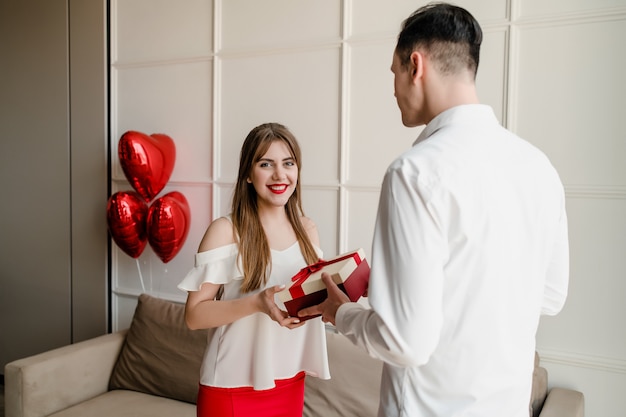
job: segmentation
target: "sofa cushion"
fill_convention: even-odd
[[[139,299],[128,333],[110,379],[109,388],[131,390],[192,403],[196,403],[200,368],[207,339],[207,330],[191,331],[184,322],[184,305],[142,294]]]
[[[190,417],[196,417],[196,408],[193,404],[177,401],[171,399],[153,396],[142,393],[123,390],[114,390],[50,415],[49,417],[155,417],[163,416]]]
[[[326,335],[331,380],[324,380],[309,376],[305,378],[305,399],[303,417],[344,417],[348,416],[369,417],[377,417],[382,368],[382,362],[369,356],[366,352],[357,347],[344,336],[329,330]]]

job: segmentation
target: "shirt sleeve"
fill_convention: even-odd
[[[373,356],[393,365],[405,367],[422,365],[428,361],[439,341],[443,319],[442,299],[444,266],[447,258],[447,244],[436,207],[432,200],[431,186],[420,181],[416,168],[408,166],[408,162],[399,161],[389,169],[384,180],[380,199],[372,249],[372,268],[370,276],[369,297],[372,310],[364,313],[355,305],[344,305],[339,309],[336,319],[337,329]]]
[[[226,284],[232,281],[243,277],[238,266],[237,251],[237,246],[232,244],[207,251],[196,253],[195,258],[194,266],[188,273],[178,286],[178,288],[184,291],[198,291],[203,283]]]

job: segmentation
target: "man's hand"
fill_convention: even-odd
[[[350,302],[350,300],[346,294],[339,288],[328,273],[322,273],[322,279],[327,289],[328,295],[325,301],[320,304],[303,309],[298,312],[298,317],[304,317],[312,315],[319,315],[321,314],[323,322],[335,325],[335,318],[337,310],[342,304]]]

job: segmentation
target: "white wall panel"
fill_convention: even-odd
[[[615,317],[626,317],[626,305],[623,301],[626,293],[626,281],[623,274],[626,269],[626,258],[623,254],[626,247],[626,219],[623,215],[626,211],[626,196],[620,199],[582,198],[568,198],[568,219],[570,223],[570,240],[571,272],[569,296],[564,310],[557,316],[544,318],[538,334],[539,344],[541,348],[578,354],[613,358],[626,362],[626,326],[617,326],[609,319]]]
[[[519,18],[525,18],[536,17],[548,15],[553,15],[556,17],[564,17],[568,15],[582,15],[582,13],[594,13],[603,12],[612,13],[614,8],[622,8],[626,6],[624,0],[552,0],[548,1],[542,0],[524,0],[516,3],[518,7]]]
[[[498,119],[502,124],[506,120],[505,113],[507,79],[508,43],[507,29],[500,28],[484,31],[484,38],[481,48],[480,59],[476,82],[479,98],[482,103],[491,105]]]
[[[376,35],[391,36],[395,37],[399,31],[402,21],[420,6],[427,3],[426,1],[402,0],[390,2],[385,2],[378,0],[346,0],[349,1],[351,12],[348,17],[350,22],[350,35],[358,37]]]
[[[263,47],[290,46],[295,46],[299,47],[312,41],[339,41],[341,34],[341,1],[335,0],[318,0],[314,1],[300,0],[268,0],[260,1],[238,0],[225,0],[220,2],[222,11],[221,20],[221,46],[225,49],[246,49]]]
[[[221,66],[220,126],[218,163],[238,164],[239,152],[245,137],[253,127],[265,122],[278,122],[284,124],[294,133],[302,148],[304,169],[302,176],[304,182],[327,183],[336,184],[338,178],[340,78],[340,52],[338,48],[331,47],[286,54],[273,54],[223,59]],[[218,169],[218,179],[234,183],[236,171],[220,165]]]
[[[122,134],[129,130],[136,130],[146,134],[163,133],[171,136],[176,145],[176,162],[171,180],[182,179],[207,180],[211,178],[212,84],[212,61],[201,61],[191,63],[180,63],[153,66],[123,67],[115,71],[116,102],[114,107],[115,127],[112,131],[114,138],[113,149],[117,150],[117,144]],[[124,176],[116,160],[116,177]]]
[[[215,189],[216,187],[215,199],[213,203],[215,210],[213,218],[216,218],[224,216],[230,213],[231,211],[233,192],[234,188],[234,184],[216,184]],[[236,171],[236,165],[234,170]],[[236,177],[236,173],[234,174]]]
[[[112,297],[112,307],[117,313],[113,318],[112,329],[115,331],[129,328],[132,321],[133,315],[137,305],[137,297],[135,296],[120,295]]]
[[[348,98],[348,135],[345,165],[347,183],[354,185],[380,186],[386,168],[399,153],[410,148],[422,128],[407,128],[402,125],[401,116],[394,95],[394,87],[393,74],[390,70],[395,42],[386,41],[358,43],[350,47],[348,70],[349,93]]]
[[[626,225],[622,214],[626,208],[626,170],[621,162],[626,150],[621,120],[626,110],[626,102],[623,97],[626,92],[620,69],[626,62],[626,54],[615,42],[626,35],[626,20],[623,12],[603,15],[595,13],[571,13],[603,6],[605,2],[531,2],[519,2],[524,20],[513,32],[513,59],[510,119],[514,130],[546,152],[558,170],[566,186],[568,214],[570,229],[570,290],[565,308],[558,316],[542,318],[537,337],[538,348],[546,362],[552,384],[571,386],[585,393],[587,415],[621,416],[624,410],[612,393],[614,382],[623,388],[626,384],[626,331],[615,319],[626,315],[622,300],[626,290],[623,278]],[[532,21],[530,16],[547,15]]]
[[[626,135],[623,129],[623,119],[626,112],[626,83],[617,81],[622,79],[626,56],[623,48],[615,46],[615,39],[626,39],[626,17],[618,20],[519,28],[519,61],[516,105],[517,109],[516,132],[536,144],[549,155],[566,183],[570,185],[626,185],[626,166],[623,162],[626,151]],[[548,39],[551,47],[544,47]]]
[[[489,24],[508,19],[509,15],[509,8],[510,1],[496,0],[458,0],[453,2],[453,3],[470,11],[476,18],[484,29]]]
[[[306,215],[314,221],[317,227],[320,238],[320,246],[324,253],[325,258],[329,258],[339,253],[337,237],[339,236],[339,193],[337,189],[329,188],[322,188],[310,187],[303,183],[302,186],[302,192],[303,196],[302,201],[303,209]]]
[[[112,24],[115,29],[112,33],[113,42],[113,61],[134,62],[150,60],[162,60],[206,56],[212,53],[213,33],[213,0],[185,0],[183,8],[178,0],[114,0],[112,19]]]
[[[351,30],[350,34],[357,37],[374,35],[391,36],[395,39],[403,21],[418,8],[428,3],[430,1],[400,0],[389,2],[377,0],[349,0],[351,12],[349,18]],[[471,11],[474,16],[483,24],[495,20],[503,20],[507,17],[508,7],[506,1],[498,0],[459,0],[454,3]]]
[[[347,216],[346,220],[347,235],[345,241],[345,246],[342,251],[351,250],[355,248],[362,247],[365,252],[367,257],[371,257],[371,248],[379,197],[380,192],[376,189],[350,189],[346,191],[347,209]]]

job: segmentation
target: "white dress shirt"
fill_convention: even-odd
[[[371,311],[356,303],[345,304],[339,309],[336,319],[337,329],[374,356],[385,361],[382,380],[379,416],[392,417],[528,417],[534,358],[536,331],[541,313],[554,315],[562,309],[567,294],[569,270],[568,237],[563,186],[556,171],[543,152],[501,127],[490,107],[483,105],[464,105],[447,110],[428,123],[412,147],[397,158],[388,168],[382,187],[372,249],[369,294]]]

